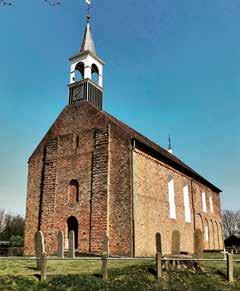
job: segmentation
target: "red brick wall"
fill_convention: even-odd
[[[57,232],[63,230],[67,238],[67,219],[71,216],[75,216],[79,222],[78,233],[79,251],[86,252],[102,253],[102,240],[104,232],[108,232],[111,238],[110,251],[114,254],[131,255],[131,206],[129,205],[131,197],[130,192],[130,162],[129,139],[121,140],[122,134],[120,129],[112,130],[110,150],[109,126],[111,122],[104,113],[99,111],[87,102],[83,102],[79,104],[67,106],[60,115],[29,160],[29,174],[25,237],[25,255],[34,254],[33,238],[38,226],[38,222],[41,188],[42,190],[42,202],[41,229],[44,234],[47,252],[51,253],[57,250]],[[71,180],[77,180],[79,185],[79,201],[75,203],[69,203],[69,184]],[[44,164],[44,150],[47,146],[47,152]],[[111,163],[108,157],[111,151]],[[41,176],[44,180],[41,187]],[[77,147],[77,139],[79,144]]]
[[[205,220],[212,224],[221,224],[221,212],[219,200],[219,194],[213,192],[208,188],[201,184],[194,181],[192,182],[190,178],[144,153],[139,150],[134,150],[134,209],[135,231],[135,240],[136,256],[147,256],[154,255],[155,249],[155,236],[156,232],[162,233],[163,252],[167,254],[171,253],[171,239],[173,230],[179,230],[181,235],[181,251],[193,253],[193,244],[194,220],[195,216],[194,213],[200,213]],[[169,176],[173,177],[175,192],[176,219],[169,218],[168,178]],[[191,223],[185,222],[183,191],[183,187],[187,184],[189,187],[189,192],[191,215]],[[217,249],[222,248],[222,237],[218,237],[216,231],[214,233],[209,226],[209,246],[205,243],[205,249]],[[206,192],[208,209],[209,209],[209,195],[213,196],[214,213],[202,214],[201,194],[202,190]],[[196,215],[196,227],[200,228],[199,215]]]

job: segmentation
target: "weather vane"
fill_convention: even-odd
[[[92,8],[91,1],[92,0],[86,0],[87,8],[88,14],[88,18],[90,18],[90,9]]]

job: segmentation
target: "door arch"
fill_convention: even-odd
[[[79,248],[78,247],[78,221],[76,217],[72,216],[67,219],[68,235],[69,237],[69,232],[72,231],[74,231],[75,237],[75,249]]]

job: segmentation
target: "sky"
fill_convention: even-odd
[[[104,77],[104,109],[164,147],[168,146],[168,135],[171,134],[174,154],[210,181],[223,190],[221,197],[223,208],[240,209],[240,39],[239,35],[240,19],[240,2],[236,0],[170,0],[123,0],[119,1],[101,0],[93,0],[91,24],[98,56],[105,60]],[[68,58],[79,51],[85,26],[86,6],[84,0],[62,0],[62,6],[49,7],[43,0],[15,0],[14,6],[0,6],[0,194],[0,207],[12,212],[24,215],[27,189],[28,158],[68,101],[68,84],[70,67]]]

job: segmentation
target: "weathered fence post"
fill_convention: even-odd
[[[75,235],[74,231],[70,231],[69,234],[69,257],[74,259],[75,257]]]
[[[47,255],[44,251],[41,255],[41,281],[45,281],[46,280],[47,264]]]
[[[156,233],[156,263],[157,277],[158,279],[162,277],[162,260],[161,262],[162,256],[162,250],[161,235],[160,233]]]
[[[103,252],[102,261],[102,276],[103,280],[107,280],[108,278],[108,262],[107,253],[105,252]]]
[[[180,232],[178,230],[174,230],[172,233],[172,255],[179,255],[180,253]]]
[[[62,259],[64,258],[64,233],[63,231],[59,231],[57,236],[58,244],[58,257]]]
[[[227,255],[227,277],[229,282],[233,282],[234,280],[234,268],[233,255],[229,253]]]
[[[107,257],[109,257],[109,239],[106,233],[105,232],[103,239],[103,252],[106,253]]]
[[[36,262],[36,266],[37,270],[41,271],[41,259],[40,261],[41,255],[44,251],[45,253],[44,240],[43,233],[41,231],[37,231],[35,234],[34,240],[35,244],[35,250]]]

